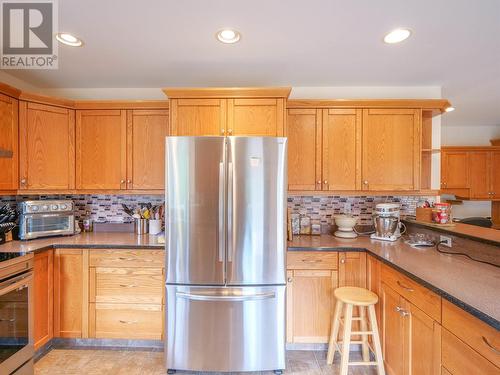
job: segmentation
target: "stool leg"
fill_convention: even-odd
[[[385,375],[384,362],[383,363],[382,351],[379,334],[377,322],[374,305],[369,305],[368,310],[371,328],[373,332],[373,342],[375,354],[375,358],[377,365],[378,375]]]
[[[351,304],[346,304],[344,316],[344,325],[343,340],[341,362],[340,375],[348,375],[348,366],[350,350],[351,332],[352,327],[352,323],[353,305]]]
[[[368,340],[368,336],[367,334],[363,334],[361,335],[362,347],[362,357],[365,362],[369,361],[369,353]],[[361,320],[361,331],[366,331],[368,330],[367,319],[366,315],[365,306],[359,306],[359,313]]]
[[[342,307],[343,303],[340,301],[336,301],[336,302],[332,324],[331,333],[329,341],[328,351],[327,358],[327,364],[332,365],[334,357],[338,340],[338,335],[340,322],[341,312]]]

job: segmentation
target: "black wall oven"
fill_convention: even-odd
[[[18,253],[0,253],[0,374],[33,374],[33,357],[34,353],[33,334],[33,254],[26,255]]]

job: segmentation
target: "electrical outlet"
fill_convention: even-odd
[[[443,245],[448,247],[452,247],[452,241],[451,237],[440,235],[440,241],[442,244]]]

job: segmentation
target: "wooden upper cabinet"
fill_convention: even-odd
[[[491,153],[478,151],[480,152],[473,152],[469,153],[468,168],[469,172],[470,190],[470,198],[481,198],[490,199],[491,197],[490,173],[489,173],[491,161]]]
[[[415,109],[363,109],[362,138],[362,189],[366,191],[403,190],[418,190],[420,177],[421,110]]]
[[[75,189],[75,110],[53,106],[21,101],[19,105],[20,109],[19,115],[20,145],[20,189],[55,189]]]
[[[227,116],[227,101],[224,99],[170,99],[171,130],[170,135],[187,136],[204,135],[209,136],[224,135],[226,126]]]
[[[227,135],[269,136],[283,136],[284,132],[284,108],[285,100],[281,98],[250,98],[248,99],[228,99]]]
[[[0,94],[0,181],[0,190],[16,190],[18,186],[18,101],[6,95]]]
[[[187,135],[191,136],[218,135],[279,136],[285,135],[285,102],[290,92],[290,88],[168,88],[163,90],[169,98],[170,106],[170,117],[171,135]]]
[[[127,123],[125,110],[77,110],[76,115],[76,189],[126,189],[126,163]]]
[[[288,109],[287,114],[288,157],[288,190],[321,190],[321,136],[322,138],[321,125],[322,118],[320,109]]]
[[[500,199],[500,151],[491,151],[490,175],[492,198],[496,200]]]
[[[358,109],[323,109],[322,143],[322,179],[323,186],[322,190],[359,190],[361,187],[361,134],[362,110]]]
[[[468,152],[466,151],[443,150],[441,157],[441,187],[444,189],[464,189],[469,188],[469,173]]]
[[[168,134],[168,110],[128,110],[127,115],[127,183],[127,189],[164,189],[165,183],[165,164],[164,160],[165,150],[165,138]]]

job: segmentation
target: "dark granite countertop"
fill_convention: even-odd
[[[342,239],[329,235],[319,236],[296,236],[292,241],[288,242],[288,251],[366,251],[388,265],[394,268],[495,328],[500,331],[500,269],[486,264],[478,263],[461,256],[451,256],[438,253],[434,248],[422,248],[416,249],[406,244],[401,240],[390,242],[372,240],[368,237],[359,237],[355,239]]]
[[[396,269],[497,329],[500,330],[500,270],[492,266],[475,262],[463,257],[440,254],[433,248],[415,249],[406,244],[401,240],[394,242],[387,242],[371,240],[367,237],[359,237],[355,239],[342,239],[329,235],[319,236],[296,236],[288,245],[288,251],[366,251],[385,263]],[[164,249],[164,244],[158,243],[157,236],[143,235],[139,236],[132,233],[98,233],[94,232],[64,237],[55,237],[25,241],[13,241],[0,245],[0,252],[34,252],[52,248],[135,249]]]

